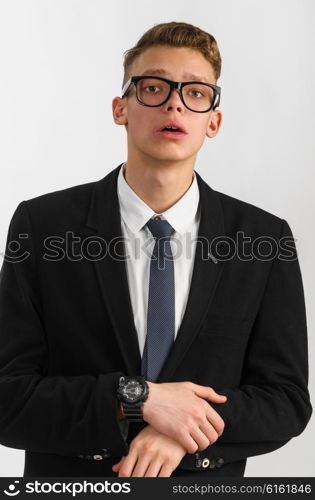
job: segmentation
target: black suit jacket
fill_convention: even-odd
[[[141,360],[128,286],[117,191],[119,165],[101,180],[42,195],[18,204],[9,227],[5,258],[0,273],[0,443],[6,446],[26,450],[24,476],[115,476],[110,467],[128,452],[128,444],[145,424],[132,423],[126,443],[118,426],[116,391],[120,375],[140,375]],[[293,236],[287,222],[261,209],[214,190],[196,173],[200,194],[201,218],[190,292],[185,313],[172,349],[156,382],[190,381],[208,386],[227,396],[227,403],[212,405],[225,421],[225,431],[216,443],[199,453],[186,455],[172,475],[203,471],[215,475],[243,475],[247,457],[274,451],[303,431],[312,413],[308,390],[308,365],[306,319],[300,268],[297,260],[223,257],[240,231],[257,242],[252,247],[269,250],[259,239],[266,236],[278,245],[280,238]],[[215,247],[213,243],[223,236],[225,240]],[[289,256],[289,244],[281,254]]]

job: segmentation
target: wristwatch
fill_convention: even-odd
[[[144,401],[148,398],[149,392],[149,387],[144,377],[140,376],[122,376],[119,380],[119,385],[117,391],[117,398],[121,401],[123,409],[124,414],[126,418],[129,422],[144,422],[143,415],[142,406]]]

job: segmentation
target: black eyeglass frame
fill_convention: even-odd
[[[132,76],[125,84],[122,89],[122,98],[126,97],[131,85],[134,85],[136,92],[136,99],[139,104],[144,106],[151,107],[157,107],[161,106],[166,103],[174,89],[178,89],[180,96],[182,102],[186,108],[194,112],[201,113],[205,113],[215,109],[220,103],[221,91],[221,87],[216,85],[203,82],[194,81],[180,82],[173,81],[162,77],[153,76],[149,75],[143,75],[139,76]],[[213,101],[211,105],[208,110],[202,111],[197,111],[192,109],[188,107],[184,101],[182,93],[182,88],[190,84],[202,84],[207,86],[213,89],[215,93]],[[164,101],[157,105],[152,105],[146,104],[141,101],[138,96],[138,92],[137,83],[141,80],[147,78],[152,78],[166,82],[170,85],[170,89],[168,94]]]

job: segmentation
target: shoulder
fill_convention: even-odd
[[[29,208],[33,211],[45,209],[46,210],[51,210],[55,211],[62,207],[63,209],[67,207],[73,207],[73,205],[89,200],[89,197],[97,181],[89,182],[90,183],[81,184],[58,190],[42,194],[38,196],[25,200],[25,201]]]
[[[232,219],[253,221],[257,222],[260,221],[269,223],[273,224],[277,224],[281,223],[283,219],[280,216],[270,212],[261,207],[237,198],[222,192],[214,190],[220,202],[225,215],[228,219],[232,220]]]
[[[265,236],[278,237],[281,235],[284,226],[288,226],[286,221],[280,215],[269,212],[263,208],[248,202],[239,199],[222,192],[214,190],[222,208],[226,233],[229,234],[236,234],[239,230],[252,236]]]
[[[97,181],[95,181],[45,193],[40,195],[20,202],[15,211],[12,218],[13,223],[15,220],[30,224],[34,229],[45,232],[62,230],[65,228],[75,228],[81,226],[84,221],[85,216],[88,209],[92,192]]]

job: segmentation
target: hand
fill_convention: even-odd
[[[119,472],[118,477],[170,477],[172,472],[176,469],[186,452],[185,448],[169,437],[156,431],[151,425],[146,425],[130,443],[128,455],[123,457],[119,462],[111,467],[114,472]]]
[[[149,396],[143,405],[143,419],[158,431],[175,440],[185,448],[187,453],[193,453],[206,449],[209,445],[214,443],[223,432],[225,424],[221,417],[204,399],[217,403],[223,403],[227,400],[226,396],[217,394],[211,387],[203,386],[190,382],[162,383],[155,383],[148,381],[149,389]]]

